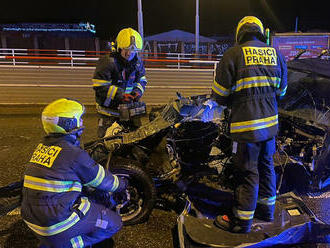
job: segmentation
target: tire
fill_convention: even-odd
[[[123,158],[112,158],[110,168],[111,173],[127,178],[129,183],[128,190],[130,194],[130,199],[127,205],[120,210],[120,214],[124,225],[132,225],[142,223],[147,221],[154,207],[156,200],[157,195],[155,186],[153,181],[151,177],[144,171],[139,167],[139,163],[135,161]]]
[[[24,182],[20,181],[19,182],[15,182],[6,186],[0,188],[0,217],[5,215],[8,213],[21,205],[22,187],[23,183]]]

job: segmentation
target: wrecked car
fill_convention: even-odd
[[[129,161],[142,170],[149,178],[149,185],[153,187],[148,190],[142,187],[143,183],[137,183],[139,179],[135,178],[134,196],[136,196],[134,207],[128,203],[121,210],[126,217],[127,223],[134,224],[146,219],[155,203],[157,207],[170,208],[182,207],[182,196],[190,190],[189,186],[201,181],[218,184],[224,189],[234,189],[235,181],[231,158],[231,141],[228,134],[227,118],[225,109],[221,107],[211,110],[207,103],[210,99],[208,95],[185,97],[178,94],[178,98],[172,101],[167,105],[151,111],[148,116],[149,122],[136,130],[105,138],[109,140],[96,144],[87,144],[87,148],[95,159],[111,170],[123,161]],[[277,175],[277,192],[281,194],[291,191],[305,192],[323,190],[329,185],[329,95],[329,75],[321,73],[318,69],[328,66],[328,60],[317,59],[298,62],[312,66],[301,69],[301,64],[289,63],[289,86],[286,96],[280,104],[279,115],[280,131],[276,139],[277,147],[277,152],[274,157]],[[138,197],[137,192],[145,192]]]
[[[126,177],[129,182],[128,190],[116,199],[116,205],[110,205],[110,199],[103,195],[105,201],[122,216],[124,224],[131,225],[146,221],[154,207],[166,209],[173,209],[180,213],[185,208],[187,201],[200,201],[215,190],[229,192],[235,187],[235,180],[231,158],[231,140],[228,134],[227,111],[221,106],[212,109],[208,104],[209,95],[203,95],[184,97],[178,94],[177,98],[166,105],[154,108],[147,114],[142,115],[147,121],[135,130],[124,128],[115,133],[110,133],[103,138],[86,143],[84,147],[95,160],[113,173]],[[294,190],[304,192],[325,190],[330,184],[329,146],[330,118],[329,104],[330,86],[329,61],[320,59],[306,59],[289,63],[287,95],[279,105],[279,122],[280,130],[276,139],[277,149],[274,160],[277,177],[277,190],[280,195]],[[1,215],[19,206],[21,182],[17,182],[0,189],[0,197],[7,200],[0,202]],[[143,118],[137,114],[141,106],[126,106],[133,118]],[[225,194],[219,201],[226,201],[230,198],[230,194]],[[207,204],[202,203],[203,207],[208,208]],[[228,206],[218,206],[225,209]]]

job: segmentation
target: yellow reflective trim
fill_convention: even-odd
[[[138,83],[137,86],[137,88],[141,90],[142,94],[144,93],[144,89],[140,83]]]
[[[118,87],[114,86],[110,86],[107,93],[107,97],[105,101],[104,100],[104,104],[105,106],[109,106],[111,102],[111,100],[113,100],[115,96],[118,89]]]
[[[264,198],[260,198],[256,201],[260,204],[269,205],[274,205],[276,201],[276,196],[272,196],[274,197]]]
[[[273,126],[278,124],[278,117],[277,115],[266,118],[248,121],[243,122],[239,122],[231,123],[230,128],[230,133],[234,133],[250,131],[261,129]]]
[[[229,89],[224,88],[224,87],[219,84],[214,80],[212,88],[212,90],[216,92],[218,95],[223,96],[228,96],[229,94]]]
[[[49,236],[57,234],[64,231],[68,229],[75,224],[80,220],[80,218],[76,212],[73,212],[68,218],[63,221],[62,221],[51,226],[39,226],[37,225],[24,220],[29,227],[31,229],[35,232],[43,236]],[[87,197],[81,197],[81,202],[78,208],[84,215],[86,215],[91,205]]]
[[[76,237],[75,237],[71,239],[70,240],[71,243],[73,248],[82,248],[84,247],[84,243],[81,237],[82,236],[78,236]]]
[[[51,192],[57,193],[68,192],[74,191],[81,192],[82,188],[82,186],[79,182],[73,181],[64,181],[48,180],[31,176],[25,175],[24,178],[24,187],[36,190]]]
[[[102,182],[105,176],[105,171],[103,167],[99,164],[97,164],[98,166],[98,170],[97,174],[93,180],[83,185],[86,186],[90,186],[95,187],[99,186]]]
[[[72,247],[73,248],[78,248],[77,244],[74,242],[76,242],[75,238],[74,238],[70,239],[70,240]]]
[[[276,92],[277,95],[280,96],[284,96],[286,94],[287,86],[283,89],[278,89]]]
[[[112,98],[110,96],[114,86],[110,86],[108,89],[107,94],[107,98]]]
[[[115,96],[118,89],[118,87],[114,86],[110,86],[112,87],[109,87],[107,94],[107,98],[111,98],[111,100],[113,100]]]
[[[82,240],[81,236],[78,236],[78,240],[80,247],[81,248],[85,247],[84,246],[83,240]]]
[[[68,229],[77,223],[80,219],[77,213],[73,212],[70,216],[70,217],[63,221],[48,227],[40,226],[37,225],[29,222],[25,220],[24,221],[28,226],[31,229],[38,234],[42,236],[51,236],[62,232]]]
[[[233,211],[236,217],[243,220],[249,220],[253,219],[254,213],[256,211],[251,210],[253,211],[249,211],[239,210],[235,208],[234,207]]]
[[[250,211],[240,210],[237,209],[236,211],[241,214],[248,215],[254,214],[255,211],[253,210]]]
[[[113,100],[117,92],[118,88],[119,87],[115,87],[115,89],[112,95],[112,98]]]
[[[78,237],[71,238],[70,241],[72,245],[72,248],[82,248],[84,247],[84,243],[81,237],[82,236],[76,236]]]
[[[253,120],[240,122],[231,123],[231,127],[236,127],[248,125],[262,123],[262,122],[266,122],[274,120],[278,118],[278,115],[274,115],[276,116],[273,116],[265,118]]]
[[[255,127],[241,128],[243,129],[234,130],[230,130],[230,133],[234,133],[241,132],[251,131],[265,128],[273,126],[278,124],[278,122],[273,122],[275,123],[271,123],[264,125]]]
[[[87,197],[81,197],[81,203],[79,207],[78,208],[85,216],[86,214],[89,210],[90,209],[90,205],[91,205]]]
[[[130,87],[126,87],[125,92],[127,94],[131,93],[133,89],[133,88],[131,85]]]
[[[267,83],[253,83],[245,85],[243,85],[235,89],[235,91],[241,91],[239,90],[255,87],[260,87],[271,86],[269,82],[265,82]]]
[[[246,81],[262,80],[266,80],[268,78],[265,76],[256,76],[254,77],[249,77],[243,78],[237,81],[236,82],[236,86],[240,85],[241,84]]]
[[[110,81],[99,79],[92,79],[92,82],[94,82],[97,83],[95,82],[104,83],[108,82]]]
[[[239,91],[243,88],[247,88],[263,86],[273,86],[277,88],[278,88],[281,80],[277,77],[258,76],[254,77],[249,77],[241,79],[237,81],[236,82],[236,86],[235,86],[231,89],[234,91]],[[266,82],[258,82],[254,83],[253,81],[268,81]],[[244,83],[249,82],[251,81],[252,82],[244,86]]]
[[[118,188],[119,184],[119,180],[117,176],[115,175],[113,175],[114,180],[113,183],[112,187],[110,191],[111,192],[113,192]]]
[[[216,87],[224,91],[229,91],[229,89],[227,89],[222,86],[215,80],[213,81],[215,82],[213,82]]]
[[[142,76],[140,79],[140,81],[148,82],[147,81],[146,76]]]
[[[93,85],[93,87],[103,86],[105,85],[112,84],[112,81],[103,80],[99,79],[92,79]]]

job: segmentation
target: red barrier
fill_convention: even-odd
[[[13,60],[8,62],[14,65],[19,64],[52,64],[59,65],[61,60],[70,61],[67,66],[95,66],[95,63],[90,61],[97,61],[101,55],[109,53],[109,51],[94,51],[72,50],[37,49],[0,49],[0,59]],[[146,67],[177,67],[178,69],[187,68],[213,69],[216,59],[216,55],[210,54],[191,54],[169,53],[154,53],[142,52],[141,55]],[[208,66],[204,64],[211,64]]]

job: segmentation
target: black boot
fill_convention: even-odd
[[[263,214],[258,213],[260,212],[255,212],[254,217],[260,220],[267,222],[272,222],[274,221],[274,217],[269,215]]]
[[[214,222],[215,225],[220,228],[226,231],[228,231],[234,233],[246,233],[250,232],[251,226],[251,225],[247,223],[244,225],[238,221],[235,217],[230,217],[230,218],[226,215],[220,215],[218,216],[217,216]]]
[[[274,214],[275,206],[271,207],[265,205],[257,204],[257,206],[255,210],[254,217],[260,220],[267,222],[273,222],[274,220]]]

